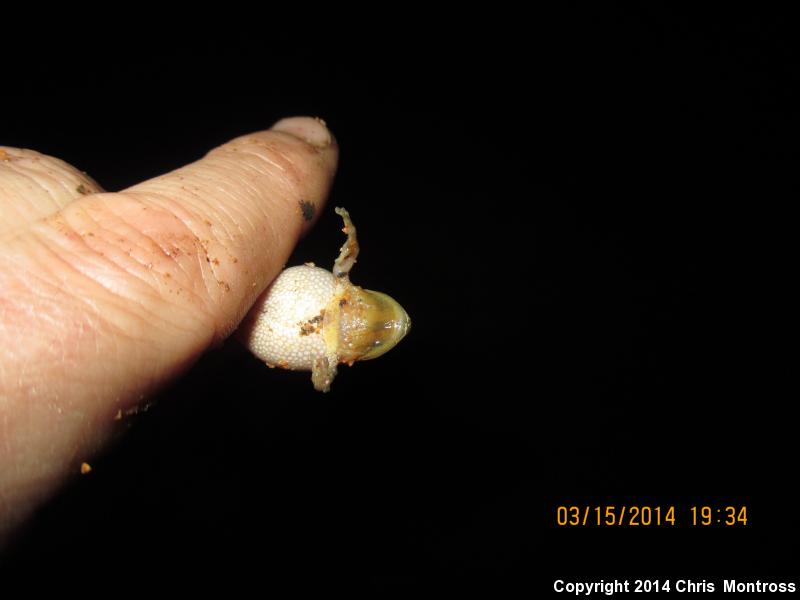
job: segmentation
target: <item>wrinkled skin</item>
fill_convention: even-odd
[[[131,409],[192,364],[203,352],[233,332],[256,298],[283,267],[297,240],[322,210],[335,170],[338,148],[322,122],[304,117],[281,121],[272,130],[244,136],[215,149],[198,162],[117,193],[104,193],[92,179],[60,160],[26,150],[0,147],[0,374],[0,542],[67,477],[75,476],[119,426],[115,416]]]

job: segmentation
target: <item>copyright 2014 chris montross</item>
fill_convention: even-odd
[[[609,596],[618,593],[712,593],[720,591],[728,593],[793,593],[797,591],[797,584],[793,581],[773,581],[724,579],[720,581],[681,579],[670,580],[646,579],[622,580],[576,581],[557,579],[553,585],[554,592],[583,596],[597,594]]]

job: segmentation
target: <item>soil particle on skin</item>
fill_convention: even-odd
[[[86,195],[91,193],[88,189],[84,184],[77,185],[76,192],[82,195]]]
[[[313,219],[315,212],[315,207],[313,203],[304,200],[300,200],[299,204],[302,216],[305,221],[310,221]]]
[[[320,314],[310,319],[306,322],[300,324],[300,335],[305,336],[321,332],[321,326],[324,316],[324,309]]]

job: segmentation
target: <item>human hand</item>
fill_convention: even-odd
[[[336,169],[338,147],[323,123],[306,117],[281,120],[270,130],[241,137],[211,151],[203,160],[116,193],[105,193],[85,174],[59,160],[27,150],[0,147],[0,441],[0,541],[64,480],[79,470],[114,432],[115,415],[130,409],[189,367],[202,353],[234,331],[254,301],[282,269],[300,235],[313,223],[322,208]]]

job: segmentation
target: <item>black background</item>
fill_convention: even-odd
[[[328,396],[313,392],[309,375],[268,370],[232,341],[210,353],[145,412],[125,420],[126,437],[37,515],[0,563],[3,575],[33,582],[37,573],[59,573],[76,582],[109,575],[123,582],[169,582],[181,587],[221,583],[228,589],[449,589],[515,586],[536,592],[550,589],[555,578],[784,579],[797,573],[796,425],[788,415],[797,398],[784,387],[789,369],[789,287],[797,269],[789,254],[796,190],[799,55],[793,29],[782,14],[678,9],[650,3],[527,15],[357,15],[346,29],[311,13],[304,18],[211,15],[211,21],[159,25],[157,16],[132,26],[124,16],[97,15],[97,25],[40,29],[5,48],[0,142],[57,155],[93,175],[107,190],[119,189],[199,158],[211,147],[288,115],[309,114],[325,118],[341,146],[340,168],[329,205],[348,207],[359,230],[362,251],[353,281],[389,293],[405,306],[415,323],[409,338],[383,359],[342,370]],[[556,527],[557,505],[675,505],[676,526],[641,528]],[[336,216],[329,209],[291,259],[331,265],[342,239]],[[691,505],[748,506],[746,527],[691,527]]]

